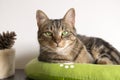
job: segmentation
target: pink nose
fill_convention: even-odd
[[[59,44],[61,41],[61,39],[57,39],[56,41],[55,39],[55,43]]]

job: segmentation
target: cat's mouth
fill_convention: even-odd
[[[54,42],[54,46],[57,48],[61,48],[65,46],[65,44],[55,43]]]

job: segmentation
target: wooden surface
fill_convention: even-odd
[[[1,80],[31,80],[33,79],[28,79],[25,74],[24,70],[20,69],[16,69],[15,74],[15,75],[10,77],[6,79],[0,79]]]

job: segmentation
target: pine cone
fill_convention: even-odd
[[[15,32],[8,32],[7,30],[6,34],[4,31],[3,34],[0,34],[0,50],[5,49],[9,49],[14,45],[15,41],[13,40],[17,39],[14,37],[16,36]]]

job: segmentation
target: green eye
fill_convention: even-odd
[[[47,36],[51,36],[53,34],[50,32],[45,32],[44,34]]]
[[[64,36],[68,35],[68,33],[69,32],[65,31],[61,34]]]

